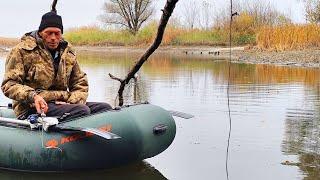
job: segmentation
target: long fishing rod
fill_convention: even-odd
[[[230,142],[232,126],[232,122],[230,106],[230,86],[231,70],[232,52],[232,27],[233,17],[239,14],[237,12],[233,12],[233,0],[230,0],[230,14],[229,33],[229,52],[228,71],[228,75],[227,94],[227,104],[228,108],[229,126],[229,130],[227,144],[226,160],[226,164],[225,166],[226,170],[227,180],[229,180],[229,173],[228,168],[229,154]]]
[[[7,105],[0,105],[0,108],[8,108],[12,109],[12,104],[10,103]]]

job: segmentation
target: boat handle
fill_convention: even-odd
[[[169,126],[167,126],[163,124],[160,124],[156,126],[153,128],[153,133],[156,135],[160,135],[165,133],[168,127]]]

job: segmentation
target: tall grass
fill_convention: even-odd
[[[273,27],[262,27],[257,33],[257,45],[260,49],[265,50],[273,50],[277,51],[292,50],[298,50],[310,48],[320,47],[320,26],[315,24],[301,25],[289,24],[281,26]]]

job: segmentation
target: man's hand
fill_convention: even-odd
[[[41,114],[43,111],[43,113],[47,113],[48,109],[48,106],[45,100],[39,95],[35,95],[34,98],[35,108],[36,106],[37,113]]]

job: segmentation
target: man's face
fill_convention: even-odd
[[[44,42],[44,43],[48,49],[53,50],[57,49],[58,45],[62,38],[62,34],[60,29],[55,27],[49,27],[40,32],[40,36],[41,36]]]

